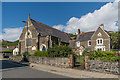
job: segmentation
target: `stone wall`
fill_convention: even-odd
[[[9,56],[9,60],[15,61],[18,62],[22,61],[22,57],[20,56]]]
[[[86,61],[87,65],[87,70],[92,71],[100,72],[109,73],[116,74],[120,74],[120,63],[118,62],[117,62],[103,61],[98,59],[92,60],[87,59],[89,60]]]
[[[43,64],[59,67],[64,68],[69,68],[69,62],[68,64],[69,59],[67,58],[57,58],[43,57],[29,57],[29,62],[32,63],[37,63],[40,64],[38,63]]]

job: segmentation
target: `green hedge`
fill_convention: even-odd
[[[12,53],[14,51],[12,50],[4,50],[1,52],[6,53]]]
[[[108,52],[99,50],[97,51],[93,51],[89,52],[85,51],[84,50],[83,55],[85,55],[89,56],[89,59],[100,59],[106,61],[119,61],[120,60],[120,56],[115,55],[115,53],[111,51]]]
[[[37,51],[31,56],[35,56],[46,57],[68,57],[68,54],[72,54],[73,52],[72,53],[72,48],[69,48],[71,47],[64,45],[60,45],[62,46],[57,46],[50,48],[46,51]]]
[[[33,55],[33,56],[46,57],[48,56],[48,53],[45,51],[38,51],[40,50],[36,51]]]
[[[68,55],[73,53],[72,48],[68,47],[70,46],[64,45],[59,45],[61,46],[56,46],[52,48],[50,48],[46,51],[48,51],[48,57],[68,57]]]

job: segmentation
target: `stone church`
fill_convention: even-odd
[[[69,44],[70,37],[69,36],[67,33],[61,31],[51,27],[47,25],[40,22],[34,20],[30,18],[30,15],[28,15],[28,19],[27,20],[24,28],[19,39],[19,45],[18,43],[19,47],[19,50],[20,54],[21,54],[27,51],[28,48],[28,53],[31,54],[35,54],[33,53],[37,50],[44,51],[48,51],[46,50],[50,47],[53,47],[55,45],[60,45]]]
[[[96,31],[84,32],[85,33],[80,32],[80,29],[78,29],[78,32],[76,40],[70,40],[70,45],[73,49],[76,54],[78,54],[82,55],[82,53],[84,50],[91,51],[98,50],[99,49],[103,51],[110,51],[111,47],[111,39],[109,35],[108,34],[109,32],[105,30],[104,31],[104,26],[105,25],[101,24]]]

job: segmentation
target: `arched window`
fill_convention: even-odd
[[[46,45],[44,44],[43,43],[40,47],[40,51],[46,51]]]
[[[44,46],[43,45],[42,51],[46,51],[46,47]]]
[[[26,47],[29,46],[27,47],[31,46],[32,42],[31,44],[32,40],[32,35],[30,30],[29,29],[27,33],[26,31],[25,40],[25,45]]]

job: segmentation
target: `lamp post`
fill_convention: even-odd
[[[28,21],[27,23],[27,41],[26,39],[27,43],[26,41],[27,45],[27,53],[26,58],[28,63]],[[26,21],[21,21],[24,23],[26,23]]]

